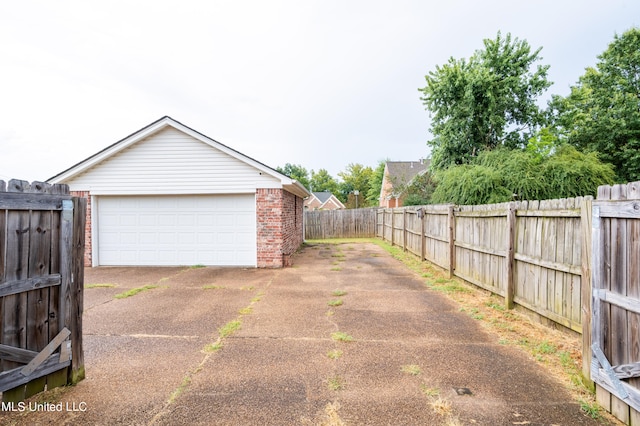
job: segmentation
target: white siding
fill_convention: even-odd
[[[282,184],[279,180],[262,172],[248,164],[229,155],[172,127],[167,127],[117,154],[110,157],[78,176],[68,181],[71,190],[90,190],[94,195],[107,194],[195,194],[254,193],[257,188],[281,188]]]

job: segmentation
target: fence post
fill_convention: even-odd
[[[582,324],[582,371],[583,377],[590,381],[591,379],[591,368],[592,354],[590,349],[592,344],[591,337],[591,315],[592,309],[591,305],[592,297],[591,293],[592,233],[592,197],[585,197],[581,202],[581,233],[582,239],[581,262],[582,275],[581,278],[581,298],[582,306],[581,308],[582,316],[581,320]]]
[[[395,225],[395,215],[393,209],[391,209],[391,244],[393,247],[394,243]]]
[[[374,219],[374,237],[377,236],[378,230],[378,209],[375,210]]]
[[[426,217],[426,210],[427,209],[423,208],[421,216],[421,233],[420,237],[421,243],[421,261],[425,260],[426,258],[426,239],[425,235]]]
[[[403,208],[403,252],[407,252],[407,212],[406,208]]]
[[[455,269],[455,222],[454,205],[450,205],[448,209],[449,236],[449,279],[453,278]]]
[[[84,353],[83,348],[82,329],[82,315],[84,308],[83,298],[84,284],[84,262],[85,240],[85,218],[87,206],[87,199],[75,197],[73,201],[74,205],[73,232],[72,250],[73,256],[72,270],[73,274],[72,288],[70,305],[71,317],[70,327],[71,332],[72,352],[71,366],[69,370],[69,382],[74,385],[85,378]]]
[[[515,238],[516,206],[514,202],[510,202],[508,206],[507,215],[507,239],[506,276],[505,305],[506,309],[512,309],[514,304],[513,302],[515,286],[514,279],[514,264],[515,242]]]

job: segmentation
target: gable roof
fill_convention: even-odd
[[[329,203],[334,204],[337,208],[341,209],[345,208],[344,204],[334,195],[331,192],[325,191],[323,192],[312,192],[310,197],[305,201],[305,205],[312,205],[314,198],[321,205],[317,208],[322,209]]]
[[[254,168],[267,175],[280,181],[283,188],[289,192],[304,198],[310,195],[304,186],[297,181],[258,161],[239,152],[167,116],[165,116],[146,126],[58,174],[48,179],[48,183],[59,183],[67,181],[87,171],[105,160],[110,158],[150,136],[170,127],[190,136],[195,139],[220,151],[225,154]]]
[[[429,166],[429,160],[421,160],[419,161],[391,161],[386,163],[389,180],[392,185],[406,185],[417,175],[427,170]]]
[[[325,191],[323,192],[313,192],[312,194],[322,203],[324,203],[330,199],[333,194],[331,192]]]

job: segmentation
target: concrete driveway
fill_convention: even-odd
[[[206,268],[95,268],[86,270],[84,333],[86,379],[75,386],[45,395],[49,403],[61,403],[62,411],[0,413],[2,424],[189,425],[464,425],[586,425],[601,424],[585,416],[563,386],[547,376],[530,358],[516,348],[503,346],[451,301],[424,287],[423,280],[374,244],[355,244],[307,246],[294,260],[294,267],[278,270]],[[153,286],[130,297],[116,298],[119,293],[145,286]]]

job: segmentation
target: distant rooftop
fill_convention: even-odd
[[[321,203],[325,203],[333,194],[330,192],[326,191],[324,192],[313,192],[313,194]]]
[[[427,170],[431,160],[419,160],[417,161],[390,161],[386,163],[389,175],[394,179],[394,183],[402,185],[406,184],[412,180],[417,175]]]

